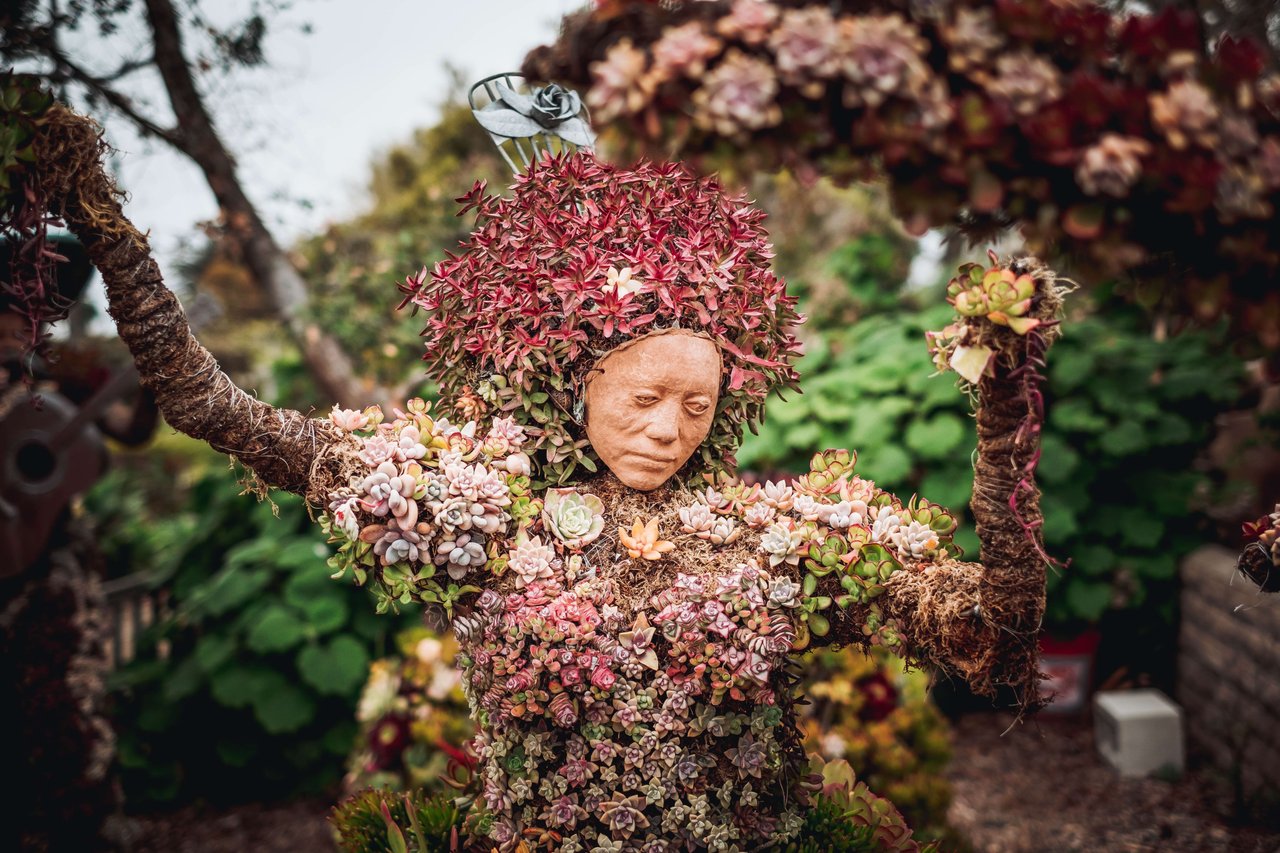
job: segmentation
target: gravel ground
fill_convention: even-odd
[[[1087,851],[1160,851],[1164,853],[1275,853],[1280,850],[1280,831],[1230,822],[1230,792],[1211,770],[1196,768],[1176,781],[1120,779],[1094,752],[1092,726],[1082,720],[1041,715],[1032,722],[1015,727],[1002,737],[1013,717],[999,714],[970,714],[955,723],[955,756],[948,772],[955,794],[948,821],[980,853],[1071,853]]]
[[[999,714],[969,714],[955,723],[955,756],[948,774],[956,796],[948,817],[959,835],[969,840],[973,853],[1211,853],[1280,853],[1280,832],[1228,821],[1230,794],[1210,770],[1195,770],[1177,781],[1122,780],[1095,756],[1091,727],[1086,721],[1043,716],[1007,731],[1013,718]],[[122,825],[119,834],[133,853],[326,853],[335,850],[326,820],[328,800],[306,800],[271,806],[253,804],[229,809],[185,808],[177,812],[136,817]]]

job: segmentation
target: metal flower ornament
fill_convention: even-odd
[[[528,166],[531,160],[519,143],[524,140],[532,149],[535,158],[539,153],[539,140],[545,149],[552,151],[566,143],[574,148],[592,150],[595,143],[595,136],[590,127],[582,100],[578,93],[554,83],[523,93],[518,90],[522,79],[518,75],[502,74],[482,80],[472,88],[471,105],[476,121],[488,132],[515,172],[521,171],[509,157],[506,142],[511,141],[524,166]],[[489,103],[477,106],[477,96],[482,90],[489,97]],[[557,138],[562,144],[557,147],[554,142]]]

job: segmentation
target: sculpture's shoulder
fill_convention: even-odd
[[[415,399],[387,414],[377,406],[360,411],[335,408],[329,416],[334,428],[344,433],[349,451],[341,461],[342,469],[331,492],[321,501],[326,509],[319,521],[337,549],[330,561],[337,579],[350,573],[357,583],[372,585],[382,611],[415,601],[441,605],[449,612],[463,598],[487,587],[503,567],[508,543],[538,512],[531,485],[532,462],[524,449],[530,436],[513,419],[500,417],[455,422],[435,412],[451,410]]]

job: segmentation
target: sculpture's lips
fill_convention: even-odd
[[[667,456],[654,456],[636,452],[632,452],[627,455],[634,460],[652,465],[669,465],[675,462],[675,457]]]

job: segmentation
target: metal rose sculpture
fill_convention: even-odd
[[[525,167],[541,153],[539,146],[548,151],[555,151],[553,138],[574,147],[590,150],[594,147],[595,137],[588,123],[581,98],[576,91],[553,84],[531,90],[527,95],[517,90],[516,86],[522,78],[511,74],[501,74],[478,82],[472,89],[471,104],[476,121],[488,132],[515,172],[521,172],[508,154],[506,143],[512,140],[514,149]],[[482,106],[476,105],[476,94],[483,89],[490,101]],[[532,150],[532,157],[526,153],[520,141],[526,142]]]

